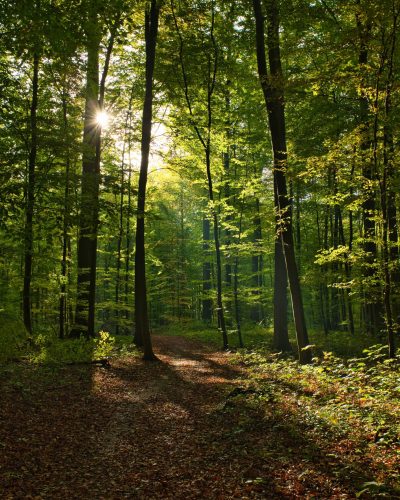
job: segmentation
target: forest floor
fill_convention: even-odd
[[[283,499],[340,499],[355,498],[360,484],[368,480],[368,463],[358,456],[354,461],[344,442],[314,442],[302,429],[300,407],[295,430],[283,407],[277,409],[274,401],[245,389],[251,382],[245,366],[229,363],[229,353],[219,352],[197,342],[179,337],[156,336],[153,343],[160,362],[146,363],[137,357],[129,356],[113,359],[109,368],[86,365],[68,366],[38,370],[28,366],[19,366],[2,373],[0,401],[0,495],[2,499],[24,498],[41,499],[109,499],[128,498],[151,499]],[[370,495],[366,491],[361,498],[375,498],[380,495]],[[262,404],[254,404],[254,397],[263,398]]]

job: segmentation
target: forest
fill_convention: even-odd
[[[0,489],[7,498],[261,498],[400,498],[400,358],[396,351],[400,332],[399,176],[400,0],[0,0],[0,407]]]

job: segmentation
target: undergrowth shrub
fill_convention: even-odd
[[[115,338],[111,336],[108,332],[100,331],[98,336],[92,339],[87,339],[83,337],[79,339],[66,339],[50,338],[44,335],[38,335],[35,339],[37,350],[30,355],[30,360],[35,363],[48,364],[87,362],[97,359],[108,357],[112,354],[115,346]]]
[[[29,345],[30,339],[22,321],[8,316],[6,313],[0,313],[0,363],[4,363],[19,357]]]
[[[317,443],[332,456],[342,460],[343,450],[347,450],[349,460],[357,460],[357,456],[363,456],[373,467],[370,473],[370,481],[358,484],[357,498],[369,495],[383,496],[387,498],[400,498],[400,483],[398,473],[398,465],[400,457],[400,421],[398,417],[400,410],[400,356],[389,360],[387,346],[377,344],[363,350],[362,355],[346,360],[330,352],[324,352],[309,365],[301,365],[291,357],[284,358],[280,353],[273,354],[263,349],[242,350],[234,355],[231,362],[246,366],[250,378],[245,382],[262,394],[267,388],[273,395],[273,411],[274,419],[281,417],[289,431],[300,432],[307,436],[310,442]],[[271,403],[265,406],[265,413],[271,412]]]
[[[400,356],[389,360],[387,346],[378,344],[363,350],[362,356],[345,360],[336,356],[330,352],[324,352],[321,357],[313,359],[313,365],[302,365],[290,358],[286,359],[279,354],[266,353],[262,349],[244,350],[235,356],[234,362],[246,365],[250,370],[253,380],[261,385],[273,382],[278,385],[290,390],[298,400],[313,400],[314,405],[310,410],[331,424],[332,430],[336,426],[347,432],[353,428],[356,421],[375,444],[400,443],[400,423],[398,416],[400,409]]]

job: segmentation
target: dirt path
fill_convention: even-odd
[[[304,475],[307,445],[301,452],[285,452],[289,446],[283,431],[279,431],[252,406],[224,408],[227,396],[243,374],[239,368],[229,364],[227,354],[213,351],[198,343],[179,337],[155,337],[155,348],[161,363],[146,363],[133,357],[113,361],[111,368],[68,367],[57,373],[56,380],[43,376],[43,381],[28,377],[21,386],[3,384],[0,414],[0,498],[99,499],[137,498],[141,499],[322,498],[353,498],[335,483],[335,478],[316,470],[315,476]]]

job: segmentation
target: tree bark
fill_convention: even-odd
[[[262,291],[262,278],[263,256],[261,252],[262,238],[262,229],[260,211],[260,202],[258,198],[255,199],[255,206],[254,227],[253,234],[255,250],[259,252],[252,256],[251,260],[252,268],[252,283],[253,293],[255,297],[255,303],[253,304],[250,312],[252,321],[259,323],[263,318],[263,310],[261,301]]]
[[[33,56],[32,99],[30,109],[30,147],[28,165],[27,200],[26,204],[25,223],[24,275],[23,298],[23,316],[25,328],[30,335],[32,332],[31,299],[32,263],[33,257],[33,217],[35,198],[35,188],[37,145],[37,119],[38,97],[39,66],[40,58],[38,52],[36,50]]]
[[[194,120],[194,115],[191,100],[189,96],[189,89],[185,67],[183,59],[183,40],[174,11],[173,0],[171,0],[171,7],[175,25],[180,42],[180,61],[182,72],[185,97],[187,105],[192,121],[195,132],[204,150],[208,192],[211,209],[211,217],[213,224],[214,237],[216,261],[217,287],[217,310],[218,326],[222,335],[224,349],[228,348],[228,341],[222,297],[222,270],[221,255],[219,239],[219,226],[218,215],[214,203],[214,196],[213,183],[211,169],[211,149],[212,111],[212,99],[215,88],[217,68],[218,52],[214,36],[215,10],[214,0],[212,3],[212,15],[210,31],[210,38],[213,50],[208,53],[207,97],[207,120],[205,138]]]
[[[240,207],[239,223],[238,227],[237,242],[237,248],[234,263],[234,273],[233,286],[234,302],[235,318],[236,326],[238,337],[238,343],[240,348],[243,348],[244,346],[242,331],[241,326],[241,317],[239,295],[239,247],[241,242],[242,232],[242,224],[244,205],[244,200],[242,200]]]
[[[384,190],[386,193],[386,213],[384,217],[387,224],[387,235],[385,232],[383,237],[388,239],[387,247],[389,266],[389,275],[391,286],[391,303],[393,328],[398,334],[399,328],[400,299],[399,294],[400,273],[399,256],[399,247],[397,219],[396,194],[395,186],[396,180],[396,170],[394,158],[395,151],[392,121],[392,95],[394,80],[394,61],[397,38],[398,23],[400,15],[398,10],[396,11],[393,3],[393,9],[392,13],[393,19],[390,48],[388,60],[388,71],[386,80],[383,137],[383,145],[384,153],[383,164],[386,186]]]
[[[203,263],[203,273],[202,286],[203,290],[202,307],[202,320],[209,323],[212,321],[212,300],[210,296],[211,288],[211,275],[210,248],[210,222],[207,218],[203,218],[203,256],[205,260]]]
[[[95,290],[98,213],[99,208],[98,203],[100,175],[100,166],[98,154],[99,136],[101,132],[96,120],[96,116],[99,111],[99,50],[101,36],[96,6],[94,0],[89,5],[88,18],[86,30],[87,34],[86,100],[85,107],[83,142],[82,170],[78,248],[78,263],[77,294],[75,318],[75,324],[69,336],[74,337],[79,337],[83,335],[89,338],[95,335]]]
[[[124,288],[126,310],[125,319],[129,320],[131,316],[130,311],[129,305],[129,301],[130,295],[129,290],[130,278],[129,280],[130,266],[131,240],[131,228],[132,194],[132,189],[131,182],[132,178],[131,157],[131,151],[132,147],[131,138],[131,132],[129,132],[128,141],[128,161],[129,165],[128,169],[127,190],[126,224],[126,231],[125,254],[125,290]],[[132,113],[129,119],[129,130],[131,130],[132,122]]]
[[[117,28],[119,24],[119,13],[111,30],[106,52],[104,66],[100,82],[99,81],[99,56],[101,37],[101,29],[99,25],[96,0],[92,0],[89,5],[86,31],[87,39],[87,73],[82,166],[81,205],[78,246],[78,279],[75,324],[70,334],[71,337],[78,337],[84,335],[88,338],[95,336],[96,273],[97,267],[97,244],[99,205],[101,143],[101,126],[97,119],[98,114],[104,110],[105,85]]]
[[[292,349],[289,341],[287,311],[288,311],[287,290],[287,285],[288,281],[285,260],[281,238],[277,238],[275,241],[275,254],[274,265],[275,269],[274,276],[274,323],[273,338],[274,348],[278,351],[290,352]]]
[[[375,192],[370,188],[371,184],[374,180],[373,164],[369,156],[369,152],[371,143],[370,134],[370,118],[368,96],[362,76],[359,104],[360,133],[362,137],[360,149],[362,157],[362,174],[365,180],[364,192],[366,193],[366,197],[362,205],[362,214],[363,234],[364,242],[363,247],[365,254],[363,270],[364,277],[367,281],[367,285],[364,290],[364,299],[363,310],[364,322],[367,333],[372,335],[376,333],[378,329],[379,312],[381,308],[379,302],[376,298],[376,293],[373,286],[369,284],[375,274],[375,262],[377,254],[377,248],[375,240],[376,232],[374,217],[375,213]],[[358,61],[361,74],[365,70],[368,63],[368,43],[371,31],[371,20],[363,21],[363,13],[357,12],[356,19],[359,41],[359,48]],[[357,4],[360,5],[359,0],[357,0]]]
[[[138,190],[137,218],[135,264],[135,343],[143,348],[145,360],[153,361],[157,359],[153,352],[149,325],[145,265],[145,212],[146,190],[151,137],[153,105],[153,78],[155,62],[158,27],[159,7],[156,0],[151,0],[150,11],[146,10],[145,17],[146,70],[145,95],[143,109],[141,151],[141,161]]]
[[[61,277],[62,281],[60,290],[59,309],[59,338],[63,339],[68,328],[67,319],[67,307],[68,303],[67,299],[68,265],[68,250],[70,246],[70,238],[68,233],[70,221],[69,222],[70,212],[70,150],[68,140],[68,122],[66,89],[64,89],[62,102],[63,114],[63,125],[66,149],[65,170],[64,204],[63,223],[62,246]]]
[[[132,89],[129,101],[128,108],[126,115],[124,131],[122,155],[120,169],[120,188],[119,211],[119,221],[117,245],[116,270],[115,296],[116,312],[115,314],[116,318],[116,335],[118,335],[120,331],[120,319],[121,315],[120,300],[122,284],[121,281],[122,253],[122,248],[124,228],[124,205],[125,183],[125,160],[127,136],[128,134],[128,142],[129,144],[130,128],[130,124],[132,111],[133,89]]]
[[[294,240],[293,242],[291,204],[288,196],[286,180],[287,154],[284,106],[283,78],[281,66],[279,38],[279,20],[276,0],[267,0],[268,35],[267,40],[269,61],[271,76],[268,78],[264,41],[264,21],[260,0],[253,0],[256,28],[256,46],[259,77],[266,105],[272,142],[273,156],[273,172],[275,196],[277,203],[276,207],[280,222],[279,233],[282,243],[290,289],[295,327],[299,353],[299,362],[304,363],[310,363],[312,358],[311,350],[306,348],[309,343],[306,325],[300,284],[294,250]]]

